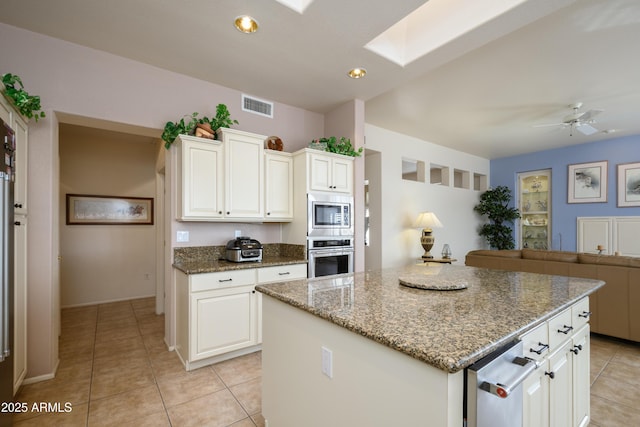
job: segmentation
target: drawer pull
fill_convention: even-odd
[[[549,376],[552,379],[554,379],[555,375],[555,373],[551,371],[552,372],[545,372],[545,375]]]
[[[530,348],[530,352],[537,353],[535,354],[541,355],[545,350],[549,348],[549,346],[548,344],[544,344],[540,342],[537,344],[541,347],[537,350],[532,349],[534,348]]]
[[[574,348],[569,350],[572,352],[576,355],[582,350],[582,345],[574,345]]]
[[[585,318],[585,319],[590,317],[592,313],[591,311],[583,311],[582,313],[578,314],[578,317],[582,317]]]
[[[291,273],[287,271],[288,272],[281,272],[277,273],[281,276],[288,275]]]
[[[221,283],[226,282],[230,282],[234,280],[231,278],[227,278],[229,279],[220,279],[217,281]]]
[[[564,325],[562,326],[566,329],[563,330],[559,329],[556,331],[559,333],[565,334],[565,335],[569,333],[569,332],[573,330],[573,327],[571,326]]]

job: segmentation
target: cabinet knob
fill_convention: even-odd
[[[545,372],[545,375],[549,376],[552,379],[554,379],[555,375],[554,372]]]
[[[218,211],[218,215],[219,213],[221,216],[222,212],[223,211]]]
[[[267,216],[268,216],[272,213],[269,212],[267,212]]]
[[[228,211],[227,210],[226,215],[229,215],[231,213]]]
[[[574,348],[569,350],[572,352],[576,355],[582,350],[582,345],[574,345]]]
[[[16,208],[22,208],[22,204],[20,203],[15,203],[14,206]]]
[[[20,221],[16,221],[15,220],[14,225],[19,226],[21,225],[21,222]]]
[[[252,293],[255,294],[256,292],[257,291],[253,290]]]

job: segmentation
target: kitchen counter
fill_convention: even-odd
[[[306,248],[304,245],[278,244],[263,244],[263,257],[261,262],[229,262],[224,259],[225,250],[225,246],[188,247],[174,248],[174,260],[173,267],[187,274],[196,274],[266,267],[297,264],[307,264],[305,257]]]
[[[256,286],[258,291],[292,306],[449,373],[456,373],[570,306],[604,285],[602,281],[586,279],[448,265],[421,265],[398,269],[392,269]],[[423,290],[399,285],[399,278],[408,274],[427,276],[436,284],[450,285],[464,283],[467,287],[461,290]]]

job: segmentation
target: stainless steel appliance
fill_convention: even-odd
[[[307,195],[308,203],[307,215],[308,227],[307,234],[309,237],[322,236],[353,236],[354,232],[353,221],[353,197],[345,195],[338,195],[326,193],[310,193]]]
[[[0,154],[4,160],[0,167],[0,279],[1,283],[0,288],[0,403],[13,402],[13,389],[14,365],[12,351],[14,339],[13,334],[14,327],[13,322],[14,310],[13,297],[13,214],[14,210],[13,203],[14,162],[15,140],[14,133],[9,126],[0,119],[0,140],[3,144],[0,148]],[[10,426],[12,422],[12,412],[0,411],[0,426]]]
[[[329,238],[317,238],[308,240],[308,277],[311,278],[346,273],[350,273],[354,271],[354,254],[353,237],[351,237],[327,239]]]
[[[517,427],[523,425],[523,388],[522,383],[537,367],[536,362],[523,356],[523,342],[514,341],[480,360],[472,365],[465,371],[466,379],[466,392],[465,396],[466,404],[466,427]]]
[[[243,236],[229,241],[226,245],[226,260],[234,262],[248,262],[246,261],[262,262],[263,246],[258,240],[252,239],[249,237]]]

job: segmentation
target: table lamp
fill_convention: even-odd
[[[415,227],[423,229],[420,242],[425,251],[422,257],[424,259],[432,259],[433,257],[430,253],[436,239],[432,235],[432,228],[440,228],[444,227],[433,212],[421,212],[418,217],[415,224]]]

